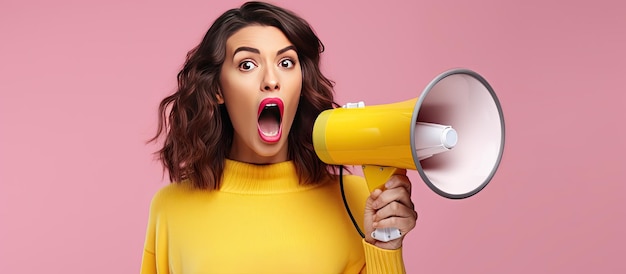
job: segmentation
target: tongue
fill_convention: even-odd
[[[280,126],[277,120],[271,115],[261,115],[261,116],[258,121],[258,124],[260,129],[263,133],[264,135],[269,136],[273,136],[277,135],[279,130],[279,126]]]

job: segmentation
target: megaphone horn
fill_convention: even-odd
[[[466,69],[452,69],[437,76],[429,83],[419,97],[400,102],[382,105],[366,106],[362,103],[350,103],[343,107],[324,111],[316,119],[313,130],[313,144],[318,157],[325,163],[337,165],[362,165],[365,178],[371,191],[381,187],[398,168],[417,170],[422,180],[436,193],[446,198],[457,199],[467,198],[481,191],[493,177],[500,163],[504,147],[505,130],[502,109],[497,96],[487,81],[476,72]]]

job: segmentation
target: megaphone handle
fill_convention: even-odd
[[[370,193],[377,189],[383,189],[385,184],[389,179],[397,170],[399,168],[393,167],[386,167],[371,165],[364,165],[362,166],[365,179],[369,189]]]
[[[363,171],[370,193],[376,189],[383,189],[384,185],[391,176],[397,171],[397,167],[386,167],[371,165],[362,165]],[[371,234],[372,238],[380,241],[387,242],[402,237],[400,230],[396,228],[380,228],[375,230]]]

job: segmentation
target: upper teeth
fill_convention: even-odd
[[[275,107],[278,105],[275,103],[270,103],[265,106],[266,107]]]

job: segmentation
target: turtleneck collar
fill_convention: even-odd
[[[289,161],[272,164],[260,165],[247,163],[226,159],[224,171],[220,191],[225,192],[245,194],[274,194],[301,191],[313,188],[318,184],[308,185],[301,185],[293,162]]]

